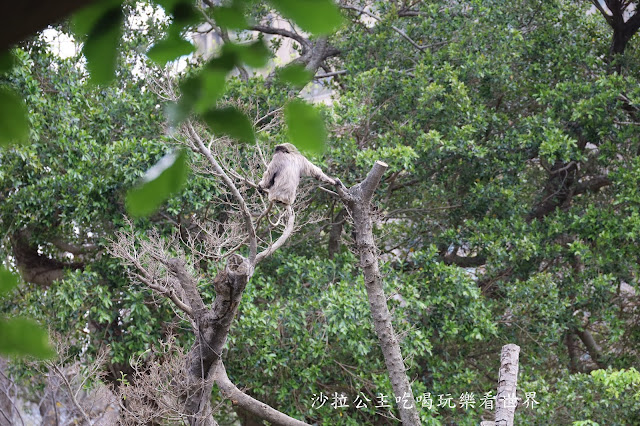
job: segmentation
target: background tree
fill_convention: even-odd
[[[540,405],[516,410],[516,422],[560,425],[589,419],[601,423],[632,423],[638,408],[637,380],[638,304],[638,225],[637,48],[631,35],[621,53],[611,57],[613,27],[589,1],[515,2],[355,2],[341,3],[349,23],[327,39],[313,38],[262,20],[267,9],[252,9],[274,48],[283,36],[301,46],[301,59],[322,58],[315,77],[333,84],[335,102],[323,111],[332,131],[323,168],[347,184],[359,183],[376,159],[389,163],[389,170],[374,198],[376,240],[386,261],[381,270],[415,395],[474,392],[476,397],[495,388],[496,354],[505,342],[521,346],[519,387],[535,393]],[[392,394],[368,313],[348,215],[333,195],[314,190],[298,210],[298,223],[305,223],[273,257],[262,263],[243,295],[243,303],[228,341],[226,370],[231,381],[251,395],[295,417],[318,423],[380,424],[394,413],[385,409],[312,407],[314,393],[362,395],[374,401],[378,393]],[[92,242],[76,231],[70,214],[84,210],[68,207],[60,224],[40,228],[29,236],[48,257],[78,269],[54,285],[56,292],[25,288],[20,295],[36,314],[69,331],[92,342],[85,359],[108,338],[111,343],[111,381],[132,370],[128,360],[184,326],[167,303],[155,308],[146,290],[132,290],[122,269],[105,253],[77,267],[84,259],[60,252],[45,233],[63,228],[65,240],[81,246]],[[20,147],[2,186],[13,210],[4,217],[5,236],[15,214],[21,228],[52,217],[47,199],[63,176],[56,174],[29,194],[19,185],[29,180],[35,166],[19,166],[45,160]],[[174,231],[189,230],[194,216],[224,220],[224,212],[208,202],[222,193],[197,174],[190,177],[185,192],[169,200],[156,215],[135,224],[140,236],[153,224],[160,227],[160,242]],[[249,70],[228,81],[228,99],[249,99],[262,128],[295,92],[274,79],[252,78]],[[123,179],[130,183],[163,155],[163,145],[147,142],[144,148],[132,147],[131,167],[112,180],[99,179],[121,199],[119,207],[104,201],[105,224],[94,227],[108,237],[122,226]],[[484,413],[478,401],[472,409],[421,409],[423,423],[475,424]],[[51,149],[38,177],[81,146],[83,140],[60,151]],[[256,134],[272,143],[289,141],[286,129],[276,120],[268,130]],[[83,333],[85,313],[100,320],[102,333]],[[29,219],[29,211],[11,203],[21,197],[32,200],[28,206],[46,215]],[[613,2],[598,3],[606,14],[617,13]],[[91,181],[95,168],[86,168],[80,183]],[[64,165],[66,170],[82,169],[76,158]],[[41,95],[39,107],[43,111],[52,98]],[[128,104],[135,105],[145,92],[138,90]],[[250,33],[226,33],[231,40]],[[69,206],[85,198],[68,196]],[[87,151],[104,149],[107,139]],[[13,78],[18,85],[27,75]]]

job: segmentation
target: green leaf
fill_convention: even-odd
[[[299,149],[303,151],[314,152],[318,153],[324,150],[327,133],[322,116],[316,108],[299,99],[288,102],[285,108],[285,120],[288,130],[289,137],[294,145]]]
[[[222,6],[213,8],[212,13],[215,20],[222,28],[240,30],[245,29],[249,26],[241,6],[236,1],[230,6]]]
[[[217,68],[205,68],[197,75],[186,78],[180,83],[181,97],[177,103],[167,105],[166,110],[167,117],[171,126],[176,127],[194,111],[198,113],[202,113],[212,107],[224,93],[226,82],[227,71]]]
[[[226,135],[243,142],[255,142],[255,136],[251,122],[242,112],[235,108],[230,107],[219,109],[213,109],[206,112],[202,117],[215,134]]]
[[[0,146],[4,146],[12,144],[16,144],[26,142],[29,136],[29,123],[27,115],[27,109],[23,101],[15,91],[5,86],[0,86]]]
[[[277,75],[279,79],[283,82],[288,83],[296,87],[303,87],[310,81],[313,76],[314,75],[301,64],[290,64],[277,70]]]
[[[9,293],[12,289],[18,285],[18,280],[17,276],[10,271],[5,268],[0,266],[0,296],[2,296]]]
[[[178,33],[186,26],[196,25],[201,22],[201,17],[197,12],[193,6],[193,2],[190,0],[156,0],[157,3],[164,9],[166,13],[172,15],[172,22],[168,31]]]
[[[271,52],[262,39],[255,42],[247,44],[238,44],[228,43],[223,46],[223,55],[233,53],[237,55],[236,66],[238,62],[242,62],[253,68],[260,68],[266,65],[271,55]]]
[[[187,175],[186,153],[182,150],[166,155],[152,167],[148,170],[138,186],[128,191],[126,198],[126,205],[128,213],[135,217],[147,216],[154,212],[157,208],[173,194],[179,191],[185,183]]]
[[[177,35],[170,35],[169,37],[156,43],[148,50],[147,55],[151,60],[164,67],[169,62],[190,54],[195,51],[195,47],[191,43]]]
[[[336,4],[331,0],[270,0],[274,7],[287,18],[294,20],[297,25],[304,30],[316,35],[324,35],[332,33],[343,23],[343,19]]]
[[[87,35],[82,51],[87,61],[87,68],[91,76],[90,83],[98,85],[109,83],[113,79],[116,67],[117,51],[122,35],[122,26],[124,18],[120,1],[103,1],[88,7],[75,14],[72,19],[72,28],[77,36]]]
[[[12,69],[16,61],[15,57],[11,51],[0,52],[0,75],[6,73]]]
[[[0,317],[0,353],[7,355],[17,355],[21,356],[30,355],[39,358],[50,358],[56,354],[49,345],[47,332],[32,320],[25,318],[15,318],[7,320]]]
[[[94,3],[80,10],[73,15],[71,19],[71,27],[74,34],[81,37],[89,34],[97,24],[98,22],[109,10],[120,6],[123,1],[115,0],[102,0]]]
[[[223,94],[225,89],[227,72],[219,70],[210,70],[206,69],[201,72],[201,84],[199,98],[194,107],[196,112],[202,113],[214,105]]]

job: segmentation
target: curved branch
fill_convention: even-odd
[[[613,19],[612,15],[608,14],[601,5],[599,0],[591,0],[591,2],[597,9],[609,24],[612,25],[613,23]]]
[[[289,219],[287,224],[282,234],[273,244],[263,251],[256,256],[254,265],[258,263],[270,255],[276,250],[282,246],[290,236],[293,231],[295,220],[295,214],[291,206],[287,206],[287,211],[289,215]]]
[[[175,293],[175,292],[158,285],[154,284],[153,281],[137,273],[132,273],[132,275],[141,282],[153,290],[164,296],[169,297],[179,309],[186,313],[189,317],[193,318],[193,314],[192,309],[181,300]]]
[[[237,404],[238,406],[262,419],[266,420],[273,424],[288,426],[308,426],[308,424],[291,417],[277,410],[262,402],[255,399],[241,391],[232,383],[228,377],[223,363],[219,360],[216,372],[215,382],[219,387],[223,395],[231,400],[233,404]]]
[[[267,34],[278,35],[292,39],[301,44],[303,48],[307,48],[311,45],[310,41],[306,39],[300,35],[292,31],[287,30],[282,28],[278,28],[261,25],[255,25],[249,28],[250,30],[260,32]]]
[[[255,264],[257,249],[257,243],[256,232],[251,220],[251,215],[243,197],[233,182],[215,159],[208,148],[204,144],[202,140],[194,129],[193,124],[189,121],[186,126],[189,133],[195,142],[199,152],[202,153],[213,167],[215,171],[222,179],[238,202],[246,227],[249,238],[249,259],[251,264]]]
[[[89,253],[98,249],[98,245],[93,243],[83,244],[80,245],[67,242],[61,238],[56,238],[50,242],[57,248],[62,251],[70,253],[74,255],[80,255]]]
[[[400,35],[407,40],[410,44],[421,52],[424,52],[425,48],[417,43],[402,30],[392,25],[391,24],[391,28]],[[381,18],[366,10],[354,6],[346,5],[340,5],[340,7],[344,9],[353,10],[366,15],[380,22],[383,20]]]

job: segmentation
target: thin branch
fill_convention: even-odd
[[[292,31],[287,30],[282,28],[278,28],[261,25],[255,25],[249,28],[251,31],[256,31],[268,34],[279,35],[285,37],[290,38],[298,42],[305,49],[310,47],[311,43],[306,39],[300,35]]]
[[[93,425],[88,415],[83,409],[76,398],[72,388],[64,373],[60,369],[56,364],[50,363],[50,367],[54,369],[59,378],[64,382],[66,389],[67,387],[68,394],[73,404],[80,413],[84,419],[84,421],[89,425]]]
[[[162,287],[162,286],[157,285],[151,280],[141,275],[136,273],[132,273],[133,276],[140,281],[150,288],[156,291],[162,295],[168,297],[173,301],[175,305],[193,319],[193,313],[192,309],[179,299],[175,292]]]
[[[404,38],[413,46],[420,51],[423,52],[426,49],[418,44],[402,30],[392,25],[391,26],[392,29]],[[354,6],[346,5],[340,5],[341,8],[346,9],[353,10],[366,15],[380,22],[382,22],[381,18],[364,9],[359,8]]]
[[[599,0],[591,0],[591,2],[599,11],[605,19],[610,25],[613,25],[613,19],[612,15],[608,14],[601,5]]]
[[[210,150],[206,148],[202,140],[194,129],[193,124],[189,121],[187,125],[187,129],[195,141],[199,151],[204,155],[227,186],[237,200],[245,222],[247,232],[249,235],[249,260],[252,265],[256,263],[257,243],[255,228],[254,227],[251,220],[251,214],[243,197],[233,182],[212,155]]]
[[[346,70],[338,70],[340,71],[328,72],[324,74],[314,76],[314,79],[318,79],[327,78],[335,76],[347,74],[349,72]]]

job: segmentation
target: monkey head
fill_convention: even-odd
[[[294,153],[300,153],[297,149],[293,144],[289,143],[283,143],[285,144],[280,144],[275,147],[275,152]]]

